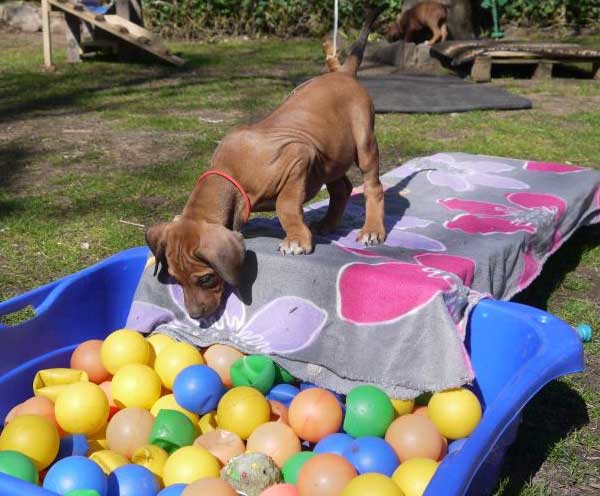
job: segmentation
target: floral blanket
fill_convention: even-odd
[[[488,157],[456,153],[443,153],[410,161],[381,177],[385,187],[387,239],[383,246],[365,248],[354,240],[364,218],[364,200],[360,187],[355,190],[338,233],[327,237],[317,237],[315,252],[309,256],[283,257],[276,250],[283,233],[277,219],[253,219],[245,230],[248,252],[242,290],[229,293],[221,309],[211,319],[192,320],[184,309],[181,288],[172,281],[160,281],[153,276],[153,261],[149,261],[136,293],[127,325],[143,332],[162,332],[203,347],[218,342],[232,345],[248,353],[266,353],[300,379],[343,393],[361,383],[377,384],[394,397],[413,398],[421,392],[459,386],[473,380],[473,372],[463,344],[469,311],[483,296],[507,300],[527,286],[539,274],[546,258],[560,247],[578,227],[600,221],[600,172],[572,165]],[[310,205],[305,211],[308,223],[321,217],[327,209],[327,200]]]

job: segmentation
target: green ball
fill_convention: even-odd
[[[366,385],[356,387],[350,391],[346,398],[346,412],[343,425],[344,431],[354,437],[372,436],[383,437],[387,429],[394,419],[394,409],[390,399],[385,392],[378,388],[373,386]]]
[[[232,383],[235,387],[244,386],[249,386],[254,388],[265,394],[272,388],[275,382],[276,374],[276,366],[272,359],[266,356],[260,355],[248,355],[237,360],[231,365],[230,372]]]
[[[39,481],[38,471],[32,461],[26,456],[20,452],[9,450],[0,451],[0,472],[8,475],[37,485]]]
[[[100,495],[97,491],[89,489],[78,489],[74,490],[64,494],[64,496],[100,496]]]
[[[158,446],[170,454],[182,447],[192,445],[196,437],[196,428],[186,415],[178,411],[167,409],[162,409],[159,412],[153,424],[149,440],[150,444]]]
[[[283,383],[290,384],[296,382],[296,378],[292,375],[284,368],[275,362],[276,372],[275,384]]]
[[[291,484],[297,484],[298,480],[299,473],[304,464],[311,458],[316,455],[311,451],[305,451],[296,453],[289,458],[285,463],[282,469],[283,476],[286,483]]]

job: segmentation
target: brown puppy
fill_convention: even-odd
[[[424,43],[432,45],[440,41],[444,42],[448,35],[447,23],[448,11],[448,7],[440,3],[432,1],[425,1],[418,4],[402,13],[392,25],[388,29],[387,37],[390,42],[403,38],[405,42],[412,42],[420,31],[425,28],[429,28],[432,33],[432,38]]]
[[[199,318],[212,314],[218,308],[224,289],[224,282],[238,287],[245,251],[243,239],[239,231],[251,211],[276,211],[286,234],[278,249],[284,254],[310,254],[313,249],[312,235],[303,218],[303,203],[314,197],[325,184],[330,195],[330,203],[326,215],[314,228],[322,234],[336,230],[353,187],[345,174],[355,161],[363,174],[366,203],[366,218],[357,238],[367,245],[379,244],[385,240],[383,190],[379,178],[379,153],[374,131],[374,109],[369,95],[356,79],[356,73],[361,62],[371,25],[383,8],[370,14],[344,65],[336,71],[315,78],[297,87],[280,106],[262,121],[233,131],[222,140],[214,153],[210,172],[201,177],[192,192],[179,220],[151,227],[146,234],[147,242],[159,264],[182,286],[187,310],[192,317]]]

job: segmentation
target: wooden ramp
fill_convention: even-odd
[[[70,31],[70,40],[68,50],[80,52],[81,43],[80,36],[80,27],[81,21],[92,27],[93,31],[100,30],[116,37],[165,61],[178,66],[184,64],[185,60],[171,53],[169,49],[163,45],[158,36],[142,26],[120,16],[112,14],[99,14],[89,11],[81,4],[66,0],[42,0],[42,6],[44,37],[44,59],[46,67],[52,67],[50,31],[45,21],[51,8],[63,11]],[[69,58],[78,58],[78,53]]]

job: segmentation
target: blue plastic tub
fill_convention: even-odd
[[[570,326],[548,313],[519,304],[485,300],[476,306],[471,316],[467,340],[477,378],[475,388],[483,403],[485,411],[482,421],[461,449],[445,458],[426,492],[426,496],[485,495],[492,490],[497,480],[505,452],[515,438],[523,407],[546,383],[563,375],[583,370],[583,352],[580,339]],[[31,305],[36,309],[36,317],[13,327],[0,326],[0,418],[4,418],[11,407],[31,396],[33,377],[38,369],[67,366],[71,352],[81,341],[104,337],[110,332],[124,325],[137,283],[149,254],[146,248],[135,248],[120,253],[94,266],[0,304],[0,315],[5,315]],[[0,496],[56,496],[48,491],[0,474]]]

